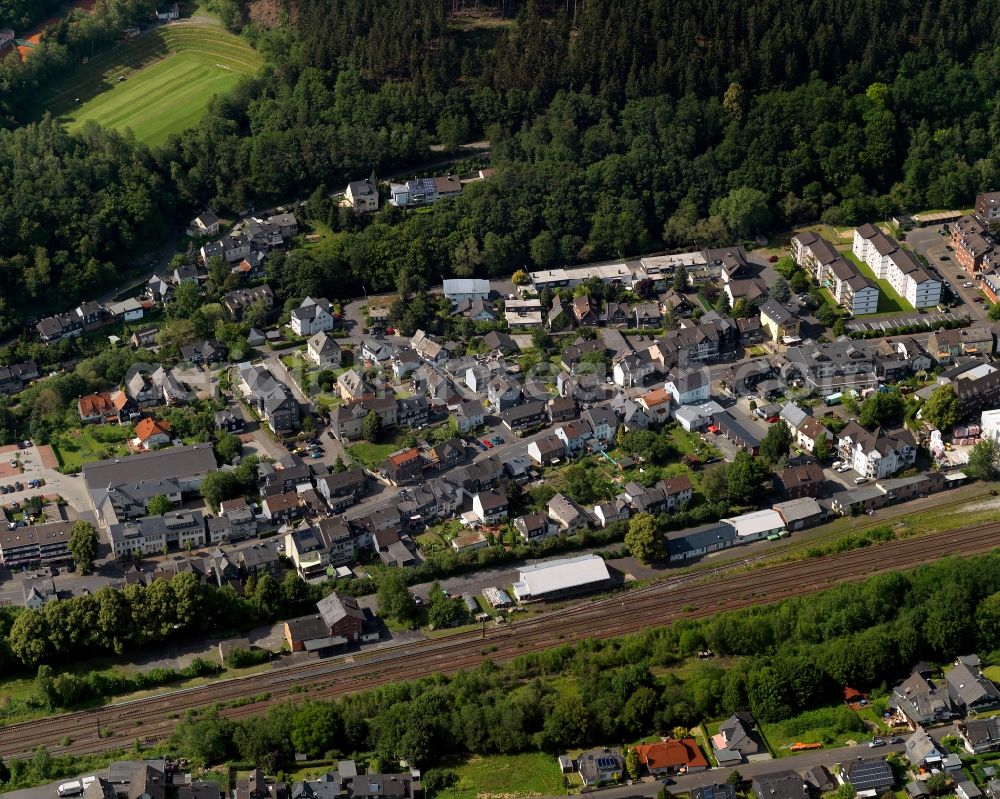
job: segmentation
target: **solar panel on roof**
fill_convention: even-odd
[[[601,757],[597,759],[597,765],[599,769],[604,770],[611,769],[617,767],[617,761],[615,758],[607,757]]]
[[[856,791],[868,790],[885,786],[888,780],[891,784],[891,775],[887,773],[888,769],[887,764],[879,759],[855,764],[850,770],[850,782]]]

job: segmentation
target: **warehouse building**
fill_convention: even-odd
[[[602,590],[611,586],[612,578],[604,560],[597,555],[587,555],[578,557],[556,560],[523,568],[520,573],[520,580],[512,586],[516,600],[520,603],[557,600]]]

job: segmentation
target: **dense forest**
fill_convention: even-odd
[[[122,202],[120,228],[140,231],[143,244],[155,241],[150,218],[176,223],[205,205],[223,213],[299,196],[311,198],[309,215],[336,231],[320,248],[292,253],[271,267],[282,283],[282,300],[312,292],[337,297],[375,290],[416,291],[447,273],[497,275],[525,265],[541,266],[753,238],[759,232],[819,218],[846,225],[904,210],[967,205],[977,191],[1000,185],[1000,51],[996,47],[1000,22],[984,0],[812,3],[760,0],[741,5],[665,0],[501,3],[506,19],[450,18],[442,0],[301,0],[270,30],[235,10],[224,18],[253,42],[266,58],[263,70],[228,97],[215,99],[201,123],[151,153],[127,139],[113,140],[130,167],[109,172],[103,191],[113,197],[158,187],[151,201]],[[77,181],[37,181],[31,169],[11,169],[13,195],[37,194],[53,222],[0,243],[0,256],[30,264],[41,247],[59,265],[49,272],[10,270],[8,309],[58,284],[67,298],[90,290],[97,265],[120,271],[134,254],[134,244],[67,238],[66,233],[91,227],[92,210],[75,208]],[[350,179],[421,162],[434,141],[453,146],[482,136],[491,140],[495,179],[469,187],[458,199],[406,214],[391,208],[362,221],[324,201]],[[23,127],[14,152],[88,173],[93,131],[62,141],[45,123]],[[67,29],[53,33],[51,46],[73,52]],[[0,328],[10,329],[15,314],[8,312]],[[79,279],[57,284],[63,271]],[[13,103],[7,118],[22,122]]]
[[[0,28],[5,27],[12,28],[19,34],[58,9],[62,4],[63,0],[0,0]]]

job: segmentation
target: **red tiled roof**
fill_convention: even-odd
[[[141,441],[145,441],[154,435],[159,434],[165,434],[169,435],[170,425],[166,420],[160,421],[150,418],[144,418],[135,427],[136,437]]]
[[[666,768],[708,768],[708,763],[695,740],[691,738],[676,740],[672,739],[648,744],[642,744],[636,747],[640,762],[652,770]]]

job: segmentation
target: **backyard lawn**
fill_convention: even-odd
[[[368,442],[359,442],[350,446],[347,451],[353,459],[374,470],[380,468],[388,455],[400,448],[395,442],[380,444],[375,444]]]
[[[52,449],[62,469],[67,472],[78,471],[85,463],[128,454],[127,440],[134,435],[134,428],[130,425],[98,425],[84,427],[59,434],[51,442]]]
[[[463,763],[448,767],[458,775],[457,783],[451,787],[437,792],[438,799],[509,799],[537,795],[565,795],[566,791],[558,765],[554,756],[546,753],[526,753],[518,755],[481,757],[474,757]]]

